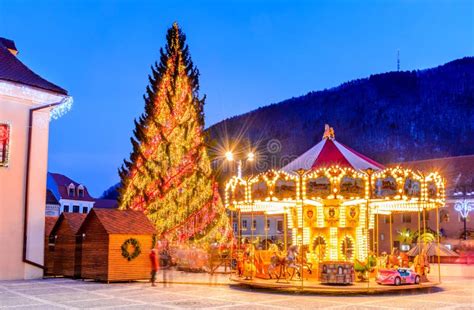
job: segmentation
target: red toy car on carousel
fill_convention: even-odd
[[[384,285],[391,285],[412,284],[419,284],[421,277],[414,271],[410,269],[406,268],[400,268],[396,269],[380,269],[377,274],[376,283]]]

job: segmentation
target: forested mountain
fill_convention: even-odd
[[[211,126],[208,130],[211,141],[217,144],[225,144],[222,140],[226,137],[231,140],[242,138],[258,148],[259,153],[266,158],[272,158],[272,166],[281,166],[280,158],[294,158],[321,140],[325,122],[334,128],[337,140],[366,155],[382,163],[389,163],[468,154],[474,154],[474,57],[465,57],[432,69],[375,74],[367,78],[351,81],[334,88],[313,92],[254,110],[248,113],[230,118]],[[279,141],[280,145],[276,142],[268,143],[272,139]],[[268,146],[273,143],[274,148],[270,151]]]

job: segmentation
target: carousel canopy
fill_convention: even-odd
[[[341,167],[348,167],[357,170],[365,170],[370,168],[374,170],[380,170],[384,168],[381,164],[363,155],[340,143],[335,140],[334,132],[332,128],[327,125],[323,138],[323,140],[311,148],[286,166],[282,168],[286,172],[290,173],[300,169],[310,170],[337,165]]]

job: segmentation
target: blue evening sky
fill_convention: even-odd
[[[95,197],[118,180],[117,169],[131,150],[129,139],[132,133],[133,121],[143,110],[143,95],[151,65],[158,57],[159,48],[164,45],[166,29],[175,21],[179,22],[187,36],[193,60],[201,72],[201,93],[208,95],[205,109],[207,126],[234,115],[311,91],[332,87],[349,80],[396,69],[396,53],[400,50],[402,70],[421,69],[436,66],[461,57],[474,55],[474,1],[466,1],[198,1],[22,1],[0,1],[0,36],[15,40],[22,60],[37,73],[68,90],[74,98],[74,108],[66,115],[50,124],[49,171],[62,173],[86,185]]]

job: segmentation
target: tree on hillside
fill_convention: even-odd
[[[167,32],[165,48],[160,50],[160,63],[153,66],[144,98],[145,102],[145,111],[135,122],[134,137],[131,138],[133,149],[129,160],[125,160],[119,172],[121,179],[119,194],[119,209],[143,210],[151,221],[155,223],[158,232],[166,238],[181,241],[191,240],[196,242],[221,241],[227,240],[231,235],[230,226],[213,177],[203,135],[204,125],[203,107],[205,98],[200,99],[198,94],[199,86],[199,72],[191,60],[185,35],[175,22]]]

